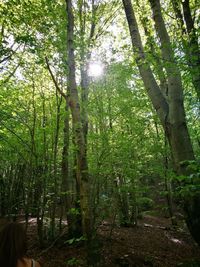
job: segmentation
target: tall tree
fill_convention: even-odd
[[[165,61],[165,66],[167,77],[168,91],[167,98],[163,95],[157,83],[146,59],[139,31],[131,0],[123,0],[123,2],[132,42],[133,50],[136,56],[136,60],[144,85],[163,126],[171,148],[175,169],[178,174],[187,174],[187,169],[183,161],[194,160],[194,155],[187,127],[183,102],[183,92],[180,73],[176,65],[170,41],[161,12],[161,9],[159,0],[150,0],[151,7],[153,12],[156,30],[160,40],[163,59]],[[191,201],[185,200],[187,216],[186,220],[191,233],[196,241],[200,244],[200,232],[198,232],[200,221],[199,203],[197,200],[198,197],[194,197]]]
[[[76,178],[79,192],[80,196],[80,202],[82,221],[82,231],[86,238],[89,238],[91,233],[90,213],[89,204],[89,190],[88,169],[85,150],[85,142],[81,117],[79,98],[78,94],[76,81],[75,76],[75,66],[74,43],[74,17],[72,4],[72,0],[66,0],[67,22],[67,48],[68,56],[67,60],[68,64],[68,69],[67,78],[69,93],[69,105],[71,110],[72,116],[72,121],[74,132],[75,139],[76,161]]]
[[[167,81],[168,89],[167,96],[169,111],[166,118],[166,132],[172,151],[176,169],[177,169],[178,173],[184,173],[186,168],[182,168],[180,163],[185,160],[194,160],[194,155],[188,131],[186,123],[185,113],[183,101],[183,91],[181,77],[180,72],[175,61],[174,53],[171,44],[169,36],[167,32],[165,24],[162,16],[160,2],[159,0],[149,0],[152,10],[155,23],[155,28],[161,43],[162,58],[164,62],[164,66],[167,74]]]

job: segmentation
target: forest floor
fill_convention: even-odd
[[[175,266],[192,267],[196,267],[200,266],[200,249],[194,242],[186,229],[177,228],[176,230],[172,228],[169,219],[146,215],[141,219],[140,219],[137,227],[123,227],[113,226],[107,222],[104,222],[100,227],[98,231],[99,239],[101,243],[101,264],[97,266],[106,267],[122,266],[133,267],[171,267]],[[53,247],[43,251],[40,250],[37,244],[36,235],[36,226],[33,219],[29,224],[28,236],[29,242],[29,255],[37,260],[39,256],[42,263],[42,267],[54,267],[81,266],[88,267],[85,262],[86,254],[83,246],[79,245],[62,245],[58,242]]]

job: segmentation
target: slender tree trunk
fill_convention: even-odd
[[[63,212],[67,214],[68,228],[69,228],[68,233],[69,238],[76,237],[80,237],[82,234],[81,219],[79,214],[73,213],[71,211],[72,208],[76,208],[76,203],[73,199],[73,195],[76,195],[77,193],[74,188],[72,183],[72,179],[69,174],[69,134],[70,136],[69,127],[69,113],[68,100],[66,99],[65,98],[66,104],[65,108],[66,112],[64,122],[64,130],[63,128],[64,134],[63,146],[62,157],[62,186],[63,198],[62,196],[63,202]],[[78,192],[78,196],[80,195]]]
[[[194,26],[194,21],[192,17],[189,2],[189,0],[184,0],[183,2],[182,0],[183,12],[189,41],[187,51],[188,49],[188,62],[190,67],[190,71],[192,75],[193,83],[199,100],[200,102],[200,51],[198,43],[198,38],[196,30]]]
[[[120,224],[123,226],[128,226],[129,222],[130,222],[129,217],[129,208],[128,201],[126,193],[122,191],[123,182],[123,178],[119,176],[121,175],[119,173],[114,181],[114,183],[116,194],[116,203],[118,204],[119,216],[120,220]]]
[[[154,39],[152,29],[148,26],[151,25],[149,20],[148,14],[144,14],[145,6],[142,6],[142,13],[140,17],[141,22],[144,29],[145,34],[147,38],[147,44],[149,48],[149,54],[150,52],[152,56],[153,55],[155,63],[154,66],[157,76],[160,82],[160,84],[159,86],[165,98],[167,97],[168,89],[166,77],[164,70],[163,63],[158,52],[156,50],[157,46],[158,47]],[[136,3],[138,4],[139,7],[140,5],[140,3]]]
[[[62,101],[62,97],[61,95],[59,99],[58,92],[56,89],[56,124],[54,136],[53,153],[53,186],[52,209],[51,224],[50,222],[51,228],[51,238],[54,239],[55,237],[55,228],[56,206],[58,190],[57,173],[57,162],[58,144],[58,140],[60,128],[60,109]]]
[[[0,175],[0,217],[4,217],[6,214],[6,199],[5,184],[4,177],[4,173],[3,171]]]
[[[151,69],[145,57],[145,55],[141,40],[137,23],[131,2],[130,0],[123,0],[123,3],[128,23],[132,42],[133,50],[134,53],[136,57],[136,62],[138,66],[140,74],[149,97],[157,113],[164,128],[166,123],[165,123],[168,112],[168,104],[157,83],[154,77]]]
[[[89,192],[88,171],[86,158],[85,147],[85,143],[82,124],[81,119],[80,107],[77,88],[75,77],[75,67],[74,44],[74,18],[71,0],[66,0],[67,10],[67,38],[68,60],[68,88],[70,93],[69,98],[69,105],[71,110],[72,116],[72,120],[75,138],[76,150],[76,179],[80,189],[80,201],[82,221],[82,230],[84,235],[89,239],[91,232],[90,216],[89,199]]]
[[[164,178],[165,184],[166,198],[169,215],[170,216],[172,225],[177,225],[177,223],[175,219],[174,214],[173,201],[172,194],[171,179],[170,181],[168,171],[169,167],[168,150],[168,145],[166,135],[164,138],[164,153],[163,158],[164,164]]]
[[[87,155],[87,143],[88,123],[88,119],[87,108],[88,104],[89,84],[89,78],[88,74],[89,62],[91,58],[91,45],[92,39],[94,36],[96,24],[96,20],[95,19],[97,6],[95,4],[95,0],[92,0],[91,5],[92,3],[92,15],[90,29],[89,37],[87,39],[86,32],[86,14],[84,10],[84,1],[80,1],[79,11],[80,31],[80,35],[82,40],[81,47],[80,55],[81,59],[81,64],[80,68],[81,76],[81,115],[83,127],[83,132],[85,140],[85,150]]]
[[[68,104],[66,98],[65,100],[66,104],[65,105],[65,113],[66,111],[64,122],[63,137],[63,141],[62,160],[62,189],[63,195],[62,200],[63,198],[63,203],[64,213],[68,211],[71,207],[70,195],[69,194],[70,189],[69,180],[69,160],[68,162],[69,154],[69,123]],[[67,223],[70,225],[70,222]]]
[[[171,0],[172,4],[175,14],[177,21],[181,28],[181,30],[184,34],[185,33],[184,22],[183,16],[181,10],[181,1],[179,0]]]
[[[192,77],[192,81],[196,92],[198,100],[200,101],[200,51],[198,41],[197,31],[194,25],[194,19],[192,18],[189,0],[180,1],[176,0],[171,0],[176,17],[179,24],[180,25],[183,36],[183,44],[184,50],[186,57],[187,63]],[[182,5],[183,10],[183,14],[182,16],[181,7],[181,3]],[[187,35],[187,40],[185,43],[185,35]]]
[[[42,246],[43,248],[45,244],[44,227],[43,221],[44,217],[44,210],[45,202],[46,194],[45,196],[46,187],[45,189],[46,183],[46,175],[48,172],[48,155],[47,150],[48,152],[47,145],[47,140],[46,125],[47,121],[46,112],[46,101],[44,92],[41,92],[42,104],[42,120],[43,140],[43,151],[41,159],[41,163],[38,158],[36,165],[35,172],[34,174],[36,178],[35,185],[35,192],[34,192],[36,211],[37,211],[36,215],[37,219],[38,235],[41,248]]]
[[[130,222],[129,213],[129,204],[128,200],[127,193],[124,189],[123,191],[124,183],[125,185],[123,177],[119,174],[119,186],[118,190],[122,191],[118,193],[120,194],[119,195],[121,202],[120,200],[121,204],[121,209],[123,217],[122,225],[127,226],[128,226]]]
[[[137,183],[134,178],[132,181],[132,191],[130,196],[131,198],[132,209],[131,210],[131,216],[130,220],[133,225],[136,226],[137,226],[138,222],[138,206],[137,201],[138,203],[137,198]]]

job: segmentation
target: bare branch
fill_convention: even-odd
[[[50,67],[49,62],[47,57],[45,57],[45,62],[46,60],[47,67],[52,79],[57,91],[62,95],[60,96],[62,96],[66,99],[67,99],[67,95],[62,91],[58,84],[52,71]]]

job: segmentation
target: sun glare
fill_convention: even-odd
[[[100,63],[90,63],[89,66],[88,72],[89,76],[94,77],[98,77],[102,75],[103,73],[103,65]]]

